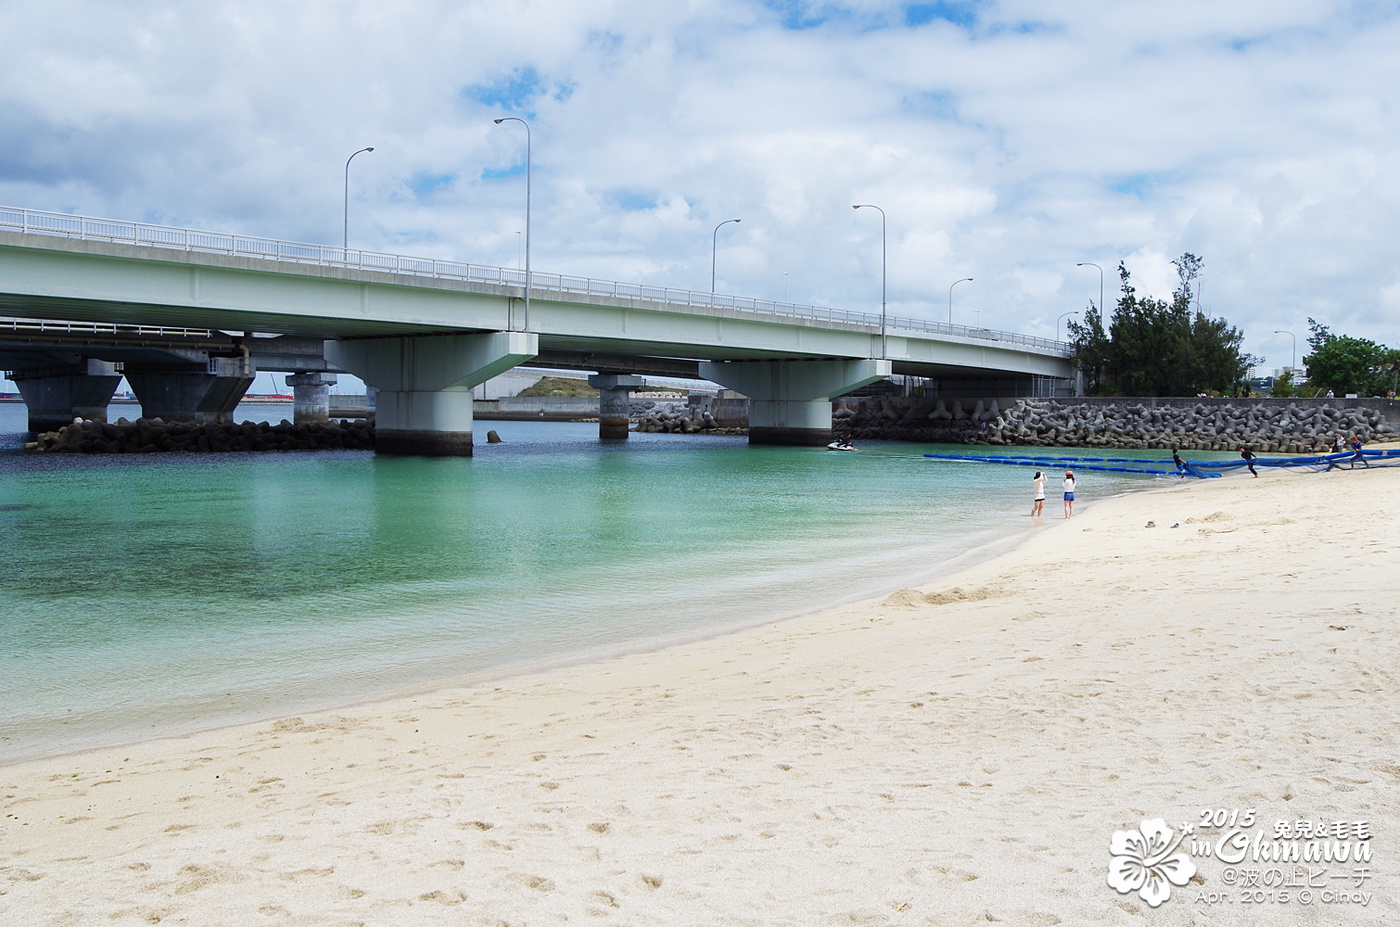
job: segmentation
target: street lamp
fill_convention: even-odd
[[[350,164],[354,157],[361,153],[370,152],[374,151],[374,147],[367,147],[356,151],[347,159],[345,167],[344,220],[344,227],[343,250],[348,250],[348,175]]]
[[[1069,316],[1078,314],[1078,311],[1068,311],[1057,316],[1056,333],[1056,340],[1059,341],[1059,322]]]
[[[956,281],[949,286],[949,300],[948,321],[951,326],[952,323],[952,292],[954,287],[961,282],[971,282],[974,278],[963,278]]]
[[[880,212],[882,219],[882,291],[881,314],[881,359],[887,359],[886,320],[886,287],[887,265],[886,228],[886,219],[884,211],[881,207],[871,204],[857,204],[852,207],[856,210],[863,208],[873,208]]]
[[[1075,265],[1079,267],[1088,266],[1093,266],[1099,271],[1100,279],[1100,299],[1098,308],[1101,315],[1104,311],[1104,276],[1102,268],[1094,262],[1080,262]]]
[[[498,125],[506,121],[520,122],[525,128],[527,135],[527,152],[526,179],[527,192],[525,234],[525,273],[523,330],[528,332],[530,327],[531,264],[531,132],[529,124],[522,118],[513,116],[497,118],[493,122]]]
[[[1290,331],[1282,330],[1274,330],[1274,334],[1283,333],[1289,334],[1292,339],[1293,346],[1290,367],[1290,371],[1293,371],[1296,367],[1296,335]]]
[[[717,235],[719,228],[726,224],[733,223],[739,223],[742,219],[735,218],[722,221],[715,228],[712,237],[712,285],[711,289],[712,297],[715,292],[715,275],[717,248]]]

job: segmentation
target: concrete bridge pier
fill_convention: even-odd
[[[600,390],[599,415],[599,438],[605,440],[627,438],[629,434],[630,416],[630,391],[645,387],[645,380],[640,376],[613,374],[601,374],[588,376],[588,384]]]
[[[318,372],[307,372],[290,375],[285,378],[286,385],[293,389],[293,402],[294,424],[329,421],[329,402],[330,386],[337,384],[337,377],[334,373]]]
[[[13,371],[10,376],[16,384],[27,407],[29,431],[37,433],[52,431],[71,423],[76,417],[106,422],[109,402],[122,378],[113,363],[92,359],[84,359],[76,363],[52,367]]]
[[[823,446],[831,441],[831,399],[891,375],[890,360],[801,360],[706,362],[699,365],[700,376],[750,397],[749,444]]]
[[[165,421],[193,421],[203,423],[226,422],[254,379],[256,371],[248,356],[229,357],[204,356],[202,369],[172,369],[168,367],[134,370],[128,365],[126,378],[141,405],[143,418],[160,418]]]
[[[375,412],[376,453],[389,455],[472,456],[472,388],[538,354],[538,335],[524,332],[495,332],[478,334],[413,336],[326,341],[326,360],[378,389]]]

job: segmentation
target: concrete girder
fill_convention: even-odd
[[[27,407],[29,431],[37,433],[55,430],[80,418],[106,422],[109,402],[122,378],[112,363],[89,358],[73,364],[56,367],[13,371],[12,376]]]
[[[700,365],[700,375],[750,398],[749,439],[750,444],[825,445],[831,439],[831,399],[891,375],[891,363],[887,360],[848,360],[707,362]]]
[[[167,421],[226,422],[255,378],[256,370],[249,357],[210,357],[205,355],[199,369],[125,369],[126,378],[141,405],[143,417]]]
[[[396,337],[327,341],[325,347],[328,362],[355,375],[379,390],[376,399],[376,453],[399,455],[470,456],[472,452],[472,388],[534,357],[538,351],[538,335],[520,332],[497,332],[482,334]]]

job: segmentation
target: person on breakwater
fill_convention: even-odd
[[[1254,466],[1254,461],[1257,457],[1246,447],[1240,447],[1240,456],[1245,462],[1251,474],[1257,478],[1258,474]]]
[[[1045,486],[1048,478],[1043,472],[1037,471],[1033,479],[1034,494],[1032,514],[1031,512],[1032,517],[1040,517],[1043,513],[1043,506],[1045,498]]]
[[[1067,470],[1063,482],[1064,504],[1065,518],[1068,519],[1072,517],[1072,513],[1075,496],[1076,480],[1072,471]]]

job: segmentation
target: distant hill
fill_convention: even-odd
[[[530,387],[518,393],[519,397],[599,397],[599,391],[582,379],[546,376]]]

